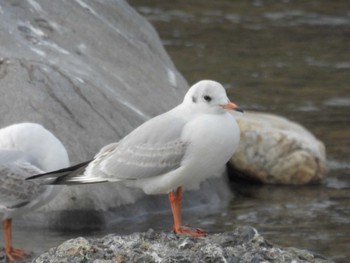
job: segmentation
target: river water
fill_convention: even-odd
[[[284,246],[291,246],[309,249],[324,255],[338,262],[349,262],[350,254],[350,63],[350,5],[347,0],[329,1],[294,1],[290,0],[272,1],[254,0],[250,1],[208,0],[165,1],[159,0],[131,0],[130,3],[155,26],[168,52],[178,69],[191,84],[202,79],[214,79],[224,84],[228,89],[231,99],[245,109],[272,113],[284,116],[305,126],[325,143],[327,151],[327,177],[321,185],[291,187],[291,186],[238,184],[232,182],[232,187],[235,191],[235,196],[227,207],[208,215],[199,216],[191,211],[185,211],[184,217],[194,225],[214,232],[229,231],[241,225],[250,225],[254,227],[271,242]],[[18,224],[14,230],[14,239],[17,246],[31,249],[37,254],[70,238],[80,236],[101,236],[112,231],[108,229],[94,232],[60,232],[50,229],[21,227]],[[156,225],[171,225],[171,215],[167,212],[140,218],[138,223],[133,217],[133,222],[127,221],[119,223],[119,229],[124,229],[124,233],[135,231],[143,231],[150,227],[157,229]]]
[[[190,84],[202,79],[213,79],[222,83],[228,88],[231,99],[244,108],[281,115],[302,124],[325,143],[327,151],[327,175],[323,183],[319,185],[297,187],[283,186],[240,185],[237,196],[233,199],[229,208],[218,215],[199,219],[199,224],[214,231],[221,231],[233,229],[239,225],[249,224],[257,228],[259,232],[272,242],[285,246],[293,246],[310,249],[333,259],[338,262],[350,262],[350,70],[350,4],[348,0],[330,1],[296,1],[288,0],[276,1],[254,0],[250,1],[208,0],[167,1],[155,0],[132,0],[131,4],[155,26],[168,52],[179,71],[183,74]]]

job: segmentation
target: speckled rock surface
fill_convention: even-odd
[[[260,236],[254,228],[248,227],[241,227],[235,231],[218,234],[213,234],[200,238],[194,238],[186,236],[180,236],[172,233],[156,232],[151,229],[144,233],[137,233],[127,236],[109,235],[102,238],[94,239],[87,239],[80,237],[75,239],[69,240],[34,259],[33,262],[38,263],[55,263],[59,262],[82,263],[87,263],[138,262],[228,262],[235,263],[270,262],[274,263],[291,262],[295,263],[312,262],[318,263],[325,262],[331,262],[321,256],[308,251],[292,248],[282,248],[270,243]]]
[[[264,183],[283,184],[305,184],[318,182],[323,178],[325,170],[325,163],[326,157],[324,144],[318,140],[308,131],[300,125],[281,117],[269,114],[259,113],[251,113],[247,112],[243,114],[234,113],[241,130],[241,140],[239,148],[230,161],[233,167],[241,172],[246,176],[253,179]]]

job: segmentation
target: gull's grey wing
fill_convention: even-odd
[[[155,176],[166,173],[179,167],[188,147],[189,143],[181,140],[181,136],[183,128],[186,123],[183,119],[168,116],[165,118],[161,115],[140,126],[118,143],[103,148],[92,163],[88,173],[93,177],[97,174],[101,177],[108,180],[130,180]]]
[[[176,169],[181,165],[182,160],[186,153],[189,143],[181,139],[182,132],[186,122],[183,118],[173,117],[172,113],[169,112],[152,119],[137,128],[119,142],[110,144],[102,148],[92,161],[82,163],[74,166],[43,174],[39,174],[31,177],[29,179],[41,178],[50,182],[50,184],[77,184],[113,181],[132,180],[160,175]]]
[[[25,178],[30,176],[34,174],[42,173],[42,171],[28,162],[32,158],[21,151],[9,151],[1,150],[0,153],[0,206],[5,207],[9,209],[19,207],[25,205],[31,201],[36,197],[40,195],[45,192],[45,188],[40,185],[39,182],[30,181],[26,181]]]

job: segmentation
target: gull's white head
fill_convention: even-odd
[[[184,105],[190,105],[202,112],[209,113],[221,113],[228,109],[236,110],[239,111],[243,111],[238,108],[236,104],[233,103],[228,99],[225,88],[219,83],[215,81],[209,80],[202,80],[193,85],[188,91],[184,99]]]
[[[0,129],[0,149],[15,150],[22,151],[33,158],[33,164],[44,171],[49,171],[69,166],[69,160],[67,152],[61,141],[41,125],[36,123],[17,123]]]

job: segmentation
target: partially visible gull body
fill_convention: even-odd
[[[0,215],[2,217],[5,247],[5,252],[8,258],[11,262],[25,257],[25,252],[12,246],[12,219],[18,215],[32,211],[49,202],[57,193],[57,188],[50,185],[41,185],[39,181],[30,181],[24,180],[28,177],[40,173],[69,166],[69,161],[67,152],[64,146],[54,135],[39,124],[31,123],[16,124],[0,129]]]
[[[147,194],[168,194],[174,220],[173,229],[175,233],[185,233],[194,236],[204,236],[204,231],[198,229],[194,230],[182,226],[181,215],[182,188],[195,189],[199,187],[200,183],[208,178],[218,174],[218,171],[222,170],[239,145],[240,131],[235,119],[229,110],[241,110],[227,98],[225,89],[220,83],[209,80],[204,80],[197,83],[190,88],[181,104],[167,112],[151,119],[144,123],[118,142],[110,144],[101,149],[91,161],[82,163],[69,168],[35,176],[31,178],[46,178],[53,184],[78,184],[104,182],[119,182],[131,187],[141,188]]]

